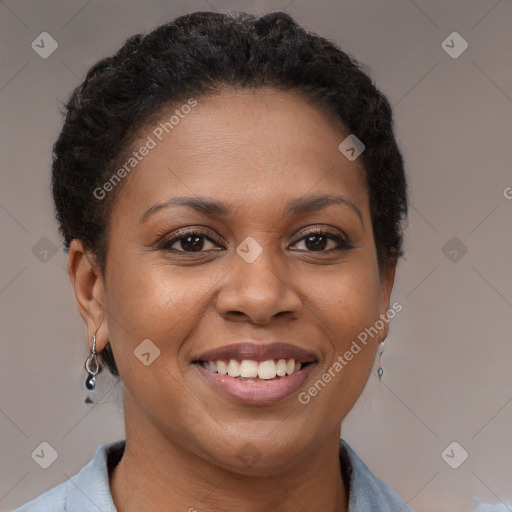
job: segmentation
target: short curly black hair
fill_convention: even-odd
[[[52,189],[59,229],[67,252],[73,239],[78,239],[94,254],[99,269],[104,276],[108,241],[109,214],[121,184],[99,202],[93,193],[107,181],[143,127],[159,115],[163,109],[187,98],[216,95],[221,88],[252,88],[265,87],[294,92],[308,98],[342,122],[348,133],[355,135],[366,145],[361,157],[365,169],[374,237],[380,271],[402,257],[403,223],[407,216],[407,187],[402,157],[393,133],[392,111],[388,100],[374,85],[361,64],[324,38],[301,27],[287,13],[275,12],[261,16],[239,13],[194,12],[160,26],[149,33],[131,36],[114,56],[100,60],[89,70],[83,83],[75,89],[66,105],[67,113],[62,131],[53,149]],[[119,376],[109,343],[100,356],[113,375]]]

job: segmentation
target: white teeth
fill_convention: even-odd
[[[276,374],[279,376],[285,376],[287,371],[287,365],[286,360],[282,359],[279,359],[276,366]]]
[[[218,360],[216,363],[217,369],[217,373],[221,374],[222,375],[226,375],[228,371],[227,366],[225,362],[221,360]]]
[[[238,361],[231,359],[228,364],[227,368],[227,372],[228,376],[232,377],[236,377],[240,376],[240,363],[238,363]]]
[[[258,376],[258,366],[259,368],[258,362],[251,360],[242,360],[240,367],[240,376],[246,378],[254,378]]]
[[[258,370],[258,378],[266,380],[272,379],[276,377],[276,365],[273,360],[264,361],[259,363]]]
[[[222,375],[227,375],[231,377],[237,377],[243,380],[258,378],[264,380],[274,379],[276,376],[283,377],[287,375],[291,375],[300,370],[302,364],[292,359],[269,360],[260,362],[245,359],[240,362],[234,359],[230,359],[228,363],[224,360],[210,361],[201,363],[203,367],[215,373]]]

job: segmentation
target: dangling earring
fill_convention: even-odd
[[[88,373],[85,384],[87,391],[93,391],[95,387],[96,383],[96,376],[101,370],[101,366],[100,366],[96,352],[96,336],[94,333],[93,338],[93,345],[91,353],[87,359],[85,363],[85,367]],[[86,402],[90,402],[92,401],[86,399]]]
[[[379,354],[378,352],[379,360],[379,367],[377,373],[380,381],[381,380],[384,373],[381,362],[381,357],[384,351],[384,347],[386,340],[386,338],[379,343]]]

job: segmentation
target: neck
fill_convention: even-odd
[[[339,432],[334,432],[327,440],[299,462],[287,470],[273,473],[269,470],[262,476],[247,475],[215,465],[161,435],[146,422],[141,428],[126,428],[126,447],[121,461],[113,470],[110,476],[110,488],[117,512],[129,512],[142,510],[146,512],[177,511],[200,512],[206,510],[225,512],[241,511],[258,512],[277,509],[283,512],[301,510],[321,510],[327,512],[348,512],[348,497],[343,481],[339,460]],[[126,426],[135,424],[126,416]],[[129,414],[125,407],[125,415]]]

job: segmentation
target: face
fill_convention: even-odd
[[[387,323],[381,320],[388,309],[394,269],[380,276],[374,242],[364,172],[360,158],[350,162],[337,147],[348,134],[343,126],[298,95],[265,89],[238,92],[226,91],[210,98],[198,98],[195,107],[181,110],[180,120],[167,134],[158,123],[167,121],[174,111],[162,113],[162,120],[143,131],[133,150],[138,150],[151,137],[155,144],[125,179],[112,211],[105,279],[100,277],[92,289],[89,305],[80,307],[93,333],[98,326],[97,347],[100,351],[109,340],[123,381],[127,428],[158,438],[216,464],[242,472],[250,471],[242,455],[257,447],[259,460],[255,467],[285,468],[332,436],[364,388],[372,368],[378,343],[387,333]],[[244,380],[235,377],[238,364],[229,360],[242,362],[243,370],[264,378]],[[361,333],[378,322],[379,334],[362,341]],[[213,371],[200,361],[219,361]],[[69,260],[79,246],[74,241]],[[97,308],[90,307],[95,296]]]

